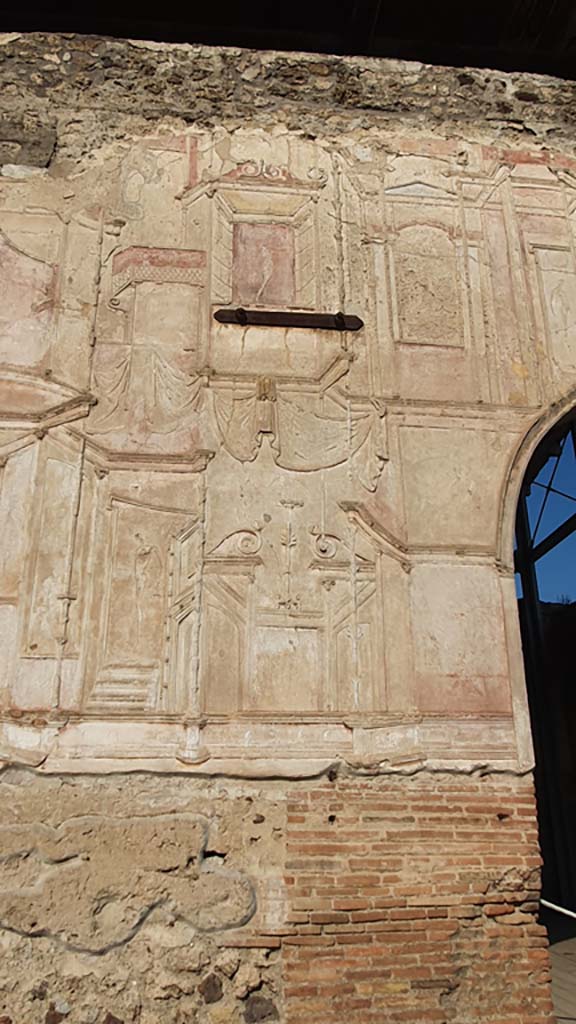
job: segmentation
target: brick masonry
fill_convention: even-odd
[[[362,1024],[369,1021],[476,1024],[546,1024],[551,1018],[546,930],[535,922],[539,892],[539,855],[531,777],[500,776],[458,777],[441,774],[328,782],[290,797],[288,809],[287,876],[292,934],[284,937],[285,997],[289,1024],[307,1019],[319,1024]]]

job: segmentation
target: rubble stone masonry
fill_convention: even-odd
[[[270,53],[82,37],[11,33],[0,42],[0,1024],[486,1024],[552,1024],[547,938],[537,919],[541,869],[532,779],[533,760],[514,583],[513,538],[516,502],[524,472],[537,443],[576,401],[576,85],[544,77],[356,58]],[[218,322],[216,311],[240,307],[261,312],[348,313],[364,321],[358,332]]]

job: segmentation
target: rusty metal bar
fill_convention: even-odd
[[[291,328],[302,328],[338,331],[358,331],[364,326],[364,322],[358,317],[353,315],[346,315],[340,312],[334,314],[328,313],[316,313],[279,311],[247,310],[242,308],[230,309],[218,309],[214,314],[214,318],[220,323],[233,324],[244,326],[265,326]]]

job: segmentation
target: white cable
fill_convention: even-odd
[[[562,907],[543,899],[540,900],[541,905],[565,915],[572,918],[576,919],[576,913],[572,911]]]

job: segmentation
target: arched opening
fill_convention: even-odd
[[[514,562],[530,713],[535,754],[535,773],[541,846],[543,858],[542,896],[545,902],[576,912],[576,407],[554,425],[535,448],[524,476],[517,507]],[[576,965],[576,919],[545,906],[541,912],[555,950],[562,951],[561,958],[553,952],[556,1010],[560,1019],[576,1020],[576,983],[569,981]]]

